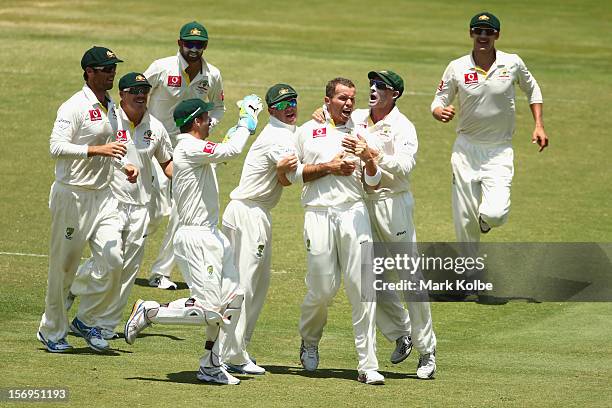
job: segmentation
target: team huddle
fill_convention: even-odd
[[[298,351],[304,370],[315,371],[319,363],[318,347],[327,321],[328,307],[343,281],[350,304],[357,357],[357,380],[366,384],[384,384],[376,353],[376,329],[396,345],[389,359],[394,365],[404,361],[415,347],[418,353],[417,377],[431,379],[436,371],[436,341],[429,302],[403,302],[398,295],[379,302],[362,296],[362,252],[371,250],[370,242],[416,243],[410,175],[416,164],[418,142],[415,126],[395,105],[404,92],[404,80],[392,70],[369,71],[369,107],[356,110],[354,83],[348,78],[336,77],[326,84],[322,107],[316,110],[309,121],[298,127],[298,91],[286,83],[275,84],[264,94],[269,120],[254,140],[244,160],[241,176],[220,221],[219,192],[215,164],[237,159],[254,133],[265,101],[253,94],[237,102],[240,117],[219,144],[208,140],[209,132],[222,121],[225,110],[221,72],[202,57],[209,40],[205,27],[193,21],[180,28],[177,55],[154,61],[145,72],[130,72],[118,80],[120,102],[116,105],[107,92],[113,87],[117,64],[122,62],[109,48],[95,46],[85,52],[81,61],[85,85],[59,108],[50,140],[51,156],[56,159],[55,176],[49,199],[52,221],[46,302],[37,337],[49,352],[66,352],[72,349],[66,338],[69,329],[99,353],[109,350],[141,265],[147,236],[158,228],[164,215],[171,215],[160,253],[153,267],[149,285],[163,289],[177,288],[169,275],[176,262],[191,295],[163,305],[152,300],[137,300],[123,329],[124,340],[131,345],[152,324],[197,325],[205,328],[205,348],[196,377],[203,382],[237,384],[241,381],[232,374],[263,375],[266,371],[247,351],[266,298],[270,280],[272,235],[270,212],[280,200],[284,186],[299,185],[304,213],[304,244],[307,256],[306,287],[298,328],[302,340]],[[484,11],[469,21],[473,52],[448,64],[431,105],[432,117],[446,124],[455,116],[454,99],[459,99],[457,137],[451,159],[453,175],[453,212],[457,241],[478,243],[480,235],[506,223],[510,208],[510,189],[513,173],[514,83],[526,93],[536,125],[531,140],[543,149],[549,144],[542,122],[542,98],[539,86],[519,56],[494,49],[501,28],[498,18]],[[69,323],[68,314],[76,298],[80,299],[75,318]],[[91,257],[81,263],[82,250],[89,243]]]

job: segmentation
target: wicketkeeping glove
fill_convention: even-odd
[[[247,128],[251,134],[254,134],[257,126],[259,113],[263,110],[263,106],[261,98],[254,94],[252,94],[245,97],[241,100],[237,102],[237,106],[240,108],[238,126],[243,126]]]

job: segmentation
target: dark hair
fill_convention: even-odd
[[[329,81],[326,86],[326,96],[330,98],[331,98],[335,95],[335,91],[338,84],[343,85],[350,88],[355,88],[355,84],[349,79],[341,77],[337,77]]]
[[[88,76],[86,70],[84,70],[83,73],[83,77],[85,81],[86,83],[88,79]]]

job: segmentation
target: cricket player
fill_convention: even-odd
[[[362,183],[362,175],[367,185],[375,186],[380,182],[381,172],[372,156],[363,162],[358,157],[345,154],[341,141],[353,129],[348,123],[353,110],[356,90],[352,81],[344,78],[337,78],[327,83],[324,101],[327,120],[323,125],[311,119],[298,130],[297,155],[300,162],[296,171],[287,173],[286,177],[293,182],[301,178],[303,182],[302,203],[305,208],[304,237],[307,255],[306,295],[303,302],[299,330],[302,340],[300,358],[305,370],[315,371],[319,363],[318,347],[327,319],[327,310],[340,285],[342,275],[344,275],[345,288],[352,307],[352,320],[358,359],[358,380],[367,384],[384,384],[384,378],[379,372],[376,354],[375,322],[376,304],[368,299],[362,301],[361,270],[362,244],[372,242],[372,233],[364,198],[365,194]],[[342,157],[341,168],[331,169],[328,163],[338,157]],[[342,172],[343,166],[349,166],[349,172]]]
[[[234,255],[229,241],[217,228],[219,216],[218,188],[215,168],[212,164],[235,158],[242,152],[250,133],[254,133],[257,123],[257,117],[262,108],[261,99],[255,95],[249,95],[239,102],[240,116],[237,126],[231,129],[227,143],[208,142],[209,114],[214,104],[205,102],[198,98],[185,100],[178,105],[174,112],[175,121],[181,132],[174,150],[173,169],[173,193],[179,216],[179,226],[175,236],[174,246],[178,265],[190,288],[191,297],[176,300],[163,306],[156,302],[139,300],[135,304],[124,330],[126,342],[132,345],[138,334],[152,323],[206,325],[205,355],[200,359],[200,367],[196,377],[202,381],[223,384],[238,384],[240,381],[227,372],[221,363],[218,338],[220,329],[233,331],[238,320],[243,300],[243,293],[239,287],[239,276],[234,264]]]
[[[222,118],[225,111],[222,79],[219,69],[207,62],[202,53],[207,49],[209,37],[206,28],[200,23],[193,21],[182,26],[179,33],[178,45],[179,49],[176,55],[154,61],[143,73],[152,86],[149,101],[149,109],[152,115],[162,122],[170,136],[173,146],[177,143],[176,137],[179,131],[173,120],[173,111],[181,101],[192,98],[197,98],[214,105],[209,113],[211,129],[217,125]],[[177,226],[177,215],[175,211],[170,213],[170,217],[159,255],[153,265],[150,278],[150,285],[162,289],[176,289],[176,284],[169,279],[174,265],[173,237]],[[161,172],[157,167],[156,187],[152,202],[151,234],[161,222],[161,217],[169,212],[167,206],[171,205],[170,190],[164,177],[158,177]]]
[[[518,55],[506,53],[495,49],[495,41],[500,37],[500,20],[488,11],[474,15],[470,22],[470,36],[473,42],[473,49],[471,53],[453,61],[448,65],[443,75],[431,106],[432,114],[436,120],[447,123],[453,119],[456,112],[452,103],[457,95],[459,120],[456,127],[457,137],[453,149],[451,160],[453,179],[452,197],[453,215],[457,242],[479,242],[481,233],[488,233],[492,227],[499,227],[507,221],[510,208],[510,189],[514,171],[511,140],[515,125],[515,83],[519,86],[527,96],[536,127],[532,134],[532,143],[538,144],[540,152],[548,146],[548,138],[544,129],[542,108],[543,104],[542,95],[538,84]]]
[[[108,306],[96,322],[96,326],[101,327],[102,337],[108,340],[120,337],[113,331],[120,321],[143,258],[147,229],[149,221],[149,205],[151,197],[153,170],[153,160],[157,161],[165,173],[164,177],[172,177],[172,149],[169,137],[162,123],[151,115],[147,109],[147,97],[151,87],[144,75],[136,72],[130,72],[122,77],[119,82],[120,106],[116,109],[118,126],[116,141],[126,144],[128,160],[140,168],[140,176],[135,184],[129,183],[115,169],[115,176],[111,183],[111,189],[118,203],[123,261],[122,272],[113,283],[112,289],[107,292]],[[83,263],[71,288],[71,292],[76,296],[88,293],[92,288],[88,287],[94,280],[90,277],[98,272],[96,259],[92,257]]]
[[[265,99],[270,117],[269,122],[252,145],[245,159],[239,184],[230,194],[231,200],[222,216],[223,232],[228,238],[236,256],[236,264],[240,277],[240,285],[244,292],[244,304],[235,332],[237,343],[232,344],[225,339],[221,340],[222,359],[228,371],[243,374],[265,374],[265,369],[253,363],[246,349],[252,336],[266,297],[270,281],[270,274],[272,245],[271,217],[270,212],[280,200],[283,186],[277,178],[277,167],[284,165],[283,172],[297,169],[297,160],[295,153],[297,110],[297,92],[290,85],[279,83],[268,89]]]
[[[415,168],[418,143],[415,127],[399,110],[396,103],[404,91],[404,81],[398,74],[389,70],[369,72],[370,88],[369,109],[358,109],[353,112],[352,120],[359,136],[363,135],[368,146],[376,151],[371,154],[376,157],[382,173],[380,184],[374,188],[366,187],[368,208],[375,241],[389,243],[408,243],[406,247],[414,257],[416,253],[416,233],[413,220],[414,201],[410,187],[410,173]],[[380,299],[377,303],[377,325],[387,339],[396,342],[396,347],[391,356],[391,362],[396,365],[408,357],[411,351],[413,342],[420,354],[417,370],[417,376],[422,379],[432,378],[436,370],[435,356],[436,338],[433,331],[430,305],[426,298],[407,302],[408,312],[404,309],[398,297],[387,300]],[[342,143],[349,152],[359,155],[358,147],[359,139],[351,136]]]
[[[44,313],[41,320],[37,337],[49,352],[67,352],[73,348],[66,340],[68,321],[64,303],[78,267],[84,247],[88,242],[93,257],[99,267],[94,283],[97,291],[82,296],[77,314],[71,324],[73,330],[85,339],[90,348],[101,353],[109,348],[108,342],[102,338],[100,328],[93,324],[106,308],[106,293],[112,281],[121,273],[122,261],[117,203],[111,192],[110,185],[113,175],[112,166],[119,167],[130,182],[135,183],[139,173],[138,168],[124,160],[127,149],[125,144],[114,140],[118,127],[115,106],[107,91],[112,89],[117,65],[121,61],[109,48],[94,46],[85,52],[81,60],[85,85],[58,109],[57,116],[50,138],[50,152],[55,161],[55,181],[51,188],[49,204],[52,217],[47,288]]]

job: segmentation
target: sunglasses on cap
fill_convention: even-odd
[[[202,41],[195,41],[183,40],[183,45],[185,48],[192,49],[200,49],[204,48],[204,42]]]
[[[151,88],[146,86],[135,86],[137,87],[132,87],[123,89],[124,92],[128,92],[130,94],[137,95],[144,94],[142,95],[147,95],[150,91]]]
[[[112,73],[116,71],[116,64],[112,64],[114,65],[110,65],[101,67],[91,67],[96,71],[100,71],[106,73]]]
[[[497,32],[498,31],[492,28],[472,27],[474,28],[471,28],[471,33],[477,35],[494,36]]]
[[[393,88],[386,83],[384,81],[375,79],[371,79],[370,82],[370,86],[374,85],[377,89],[382,90],[394,90]]]
[[[280,110],[284,110],[290,107],[294,108],[295,107],[297,106],[297,100],[295,99],[290,99],[292,100],[287,100],[281,101],[273,105],[272,106],[273,109]]]

